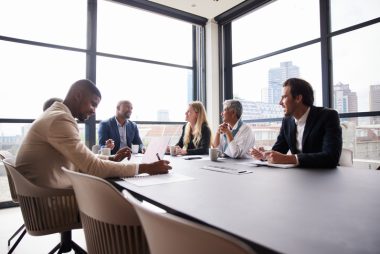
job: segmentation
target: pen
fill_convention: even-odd
[[[159,154],[157,152],[156,155],[159,161],[160,159],[161,161]]]

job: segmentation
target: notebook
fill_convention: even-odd
[[[255,160],[252,162],[248,162],[251,164],[259,166],[278,167],[276,168],[292,168],[298,166],[295,164],[276,164],[268,163],[268,161]]]
[[[141,163],[151,163],[157,161],[158,161],[157,155],[158,153],[159,158],[162,159],[165,153],[165,152],[170,140],[170,136],[163,136],[159,137],[153,137],[150,142],[142,158]]]

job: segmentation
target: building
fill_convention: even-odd
[[[334,108],[340,113],[358,112],[358,101],[357,94],[356,92],[352,92],[349,87],[349,84],[344,84],[340,82],[335,85],[334,86]]]
[[[380,84],[375,84],[377,85],[372,85],[370,86],[369,97],[369,111],[380,111]],[[371,117],[371,118],[370,122],[373,124],[380,124],[380,117]]]
[[[263,119],[268,118],[279,118],[283,117],[283,111],[281,106],[277,103],[277,104],[261,102],[257,102],[245,100],[239,100],[242,104],[244,111],[243,109],[242,119],[245,120]]]
[[[281,62],[279,68],[271,68],[268,72],[268,91],[266,95],[266,98],[262,98],[262,101],[269,103],[278,104],[280,100],[282,92],[282,88],[283,82],[290,78],[295,78],[299,77],[299,67],[292,64],[292,61],[288,61],[284,62]]]

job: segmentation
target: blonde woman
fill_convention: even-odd
[[[188,109],[185,114],[187,123],[183,127],[182,134],[179,141],[176,145],[176,154],[183,155],[197,155],[208,154],[208,150],[210,146],[211,138],[211,131],[209,127],[204,106],[201,101],[195,101],[190,103]]]

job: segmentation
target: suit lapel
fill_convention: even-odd
[[[293,154],[296,153],[297,149],[296,148],[296,133],[297,129],[296,131],[296,126],[294,118],[292,117],[290,121],[290,137],[291,143],[290,141],[291,146],[290,149]]]
[[[115,118],[112,118],[111,122],[111,124],[112,122],[111,127],[113,134],[114,135],[117,137],[117,140],[120,140],[120,136],[118,128],[117,122]]]
[[[305,146],[305,142],[307,139],[313,128],[315,122],[317,118],[316,119],[316,114],[317,112],[315,107],[313,105],[310,109],[310,111],[307,119],[306,122],[303,135],[302,141],[302,145],[303,149]]]

